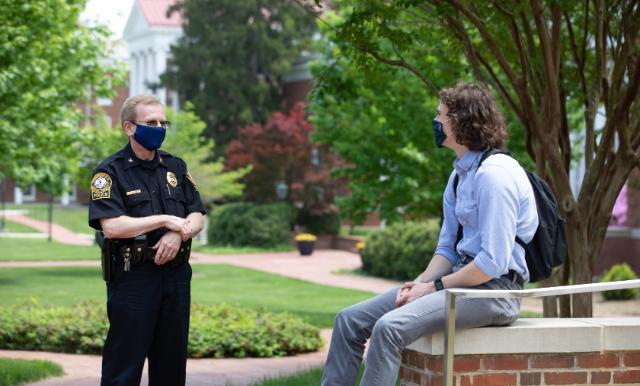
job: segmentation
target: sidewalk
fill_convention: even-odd
[[[317,352],[289,357],[278,358],[214,359],[189,359],[187,365],[187,386],[248,386],[266,378],[273,378],[323,366],[326,357],[331,334],[331,330],[326,329],[321,332],[325,345],[323,349]],[[54,362],[63,366],[65,377],[53,378],[31,384],[28,386],[91,386],[100,384],[101,364],[101,357],[92,355],[60,354],[56,353],[0,350],[0,357],[5,358],[32,359],[42,359]],[[145,363],[141,385],[148,385],[147,368]]]
[[[57,224],[53,223],[52,226],[52,238],[56,241],[66,244],[79,245],[92,245],[93,241],[84,236],[75,233],[68,229]],[[43,233],[48,234],[49,230],[49,226],[48,222],[34,219],[15,212],[7,212],[7,218],[13,221],[33,228]]]

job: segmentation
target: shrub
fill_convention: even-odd
[[[212,306],[194,304],[191,309],[191,324],[188,349],[189,356],[198,358],[207,357],[268,357],[292,355],[318,350],[322,345],[318,329],[287,313],[273,313],[262,310],[243,309],[235,306],[221,305]],[[0,309],[0,348],[4,349],[49,351],[84,354],[100,354],[107,332],[108,326],[105,307],[94,302],[84,302],[71,307],[58,307],[40,306],[34,303],[20,305]]]
[[[430,223],[409,222],[393,224],[382,231],[373,233],[368,237],[361,254],[363,263],[363,270],[369,274],[392,279],[405,280],[412,280],[424,271],[430,260],[437,245],[439,234],[439,229],[436,222]]]
[[[611,267],[602,277],[601,282],[606,282],[630,280],[637,279],[637,276],[630,266],[626,262],[621,264],[617,264]],[[637,289],[623,289],[619,290],[604,291],[603,293],[604,298],[608,300],[622,300],[633,299],[637,297],[638,291]]]
[[[329,213],[314,215],[308,212],[301,211],[298,216],[296,223],[304,227],[307,231],[315,234],[336,235],[340,232],[341,222],[339,215],[336,213]]]
[[[251,203],[233,203],[224,205],[216,209],[210,217],[209,238],[211,244],[225,246],[245,246],[272,247],[288,243],[291,231],[292,215],[292,208],[286,204],[273,204],[263,205]]]

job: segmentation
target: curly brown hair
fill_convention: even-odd
[[[447,115],[452,121],[452,130],[456,137],[456,142],[474,151],[480,151],[489,147],[502,148],[506,145],[507,133],[504,119],[496,104],[495,100],[486,87],[476,84],[461,82],[450,88],[446,88],[440,91],[439,96],[441,103],[447,106],[449,111]]]

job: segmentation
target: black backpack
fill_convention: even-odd
[[[557,202],[553,193],[547,183],[534,173],[526,170],[525,171],[533,189],[539,218],[539,224],[531,241],[526,245],[516,234],[516,242],[524,248],[526,262],[529,272],[531,282],[536,282],[548,278],[551,274],[553,268],[562,264],[565,259],[566,245],[565,221],[560,215]],[[500,149],[491,148],[483,154],[478,165],[479,168],[487,157],[496,154],[503,154],[511,156],[508,152]],[[457,189],[459,178],[457,174],[453,181],[454,192],[457,196]],[[462,225],[459,224],[456,245],[462,238]]]

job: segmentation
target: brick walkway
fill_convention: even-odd
[[[84,236],[77,234],[66,228],[54,223],[52,226],[52,238],[56,241],[66,244],[79,245],[92,245],[93,241]],[[48,222],[38,220],[19,214],[7,212],[7,218],[14,222],[22,224],[33,228],[43,233],[48,234],[49,230],[49,226]]]
[[[328,342],[324,348],[318,352],[290,357],[267,359],[258,358],[236,359],[189,359],[187,366],[187,386],[247,386],[266,378],[272,378],[295,373],[322,366],[326,357]],[[59,378],[54,378],[30,384],[30,386],[94,386],[100,383],[101,356],[62,354],[56,353],[0,350],[0,357],[9,358],[32,359],[42,359],[51,361],[62,365],[66,376]],[[330,338],[331,330],[322,330],[322,336],[326,343]],[[145,365],[143,377],[141,385],[147,385],[147,370]]]

